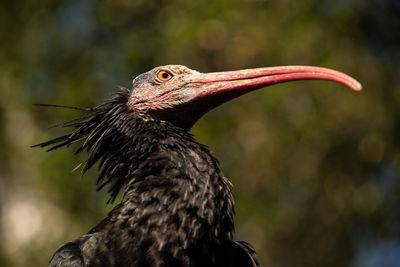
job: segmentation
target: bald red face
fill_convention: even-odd
[[[306,66],[291,66],[271,67],[224,72],[208,73],[200,73],[180,65],[168,65],[158,67],[135,78],[133,82],[133,89],[129,103],[130,107],[143,115],[170,122],[185,129],[190,129],[197,120],[208,111],[225,102],[251,91],[274,84],[290,81],[308,79],[329,80],[343,84],[355,91],[359,91],[362,89],[361,84],[349,76],[340,72],[325,68]]]
[[[130,101],[131,107],[142,113],[146,113],[157,110],[163,110],[172,109],[186,102],[191,99],[195,98],[195,91],[191,89],[186,80],[186,78],[196,74],[198,74],[198,72],[189,69],[184,66],[176,65],[168,65],[166,66],[158,67],[146,73],[140,75],[133,80],[133,89]]]

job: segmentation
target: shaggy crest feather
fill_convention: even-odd
[[[131,155],[132,150],[124,148],[131,146],[135,143],[134,134],[131,129],[140,129],[140,125],[141,120],[137,120],[134,111],[130,110],[127,104],[130,93],[129,89],[121,87],[121,91],[113,95],[110,100],[94,108],[89,109],[59,105],[37,104],[39,106],[70,108],[87,111],[86,114],[80,117],[55,126],[56,127],[71,127],[76,129],[69,133],[45,142],[37,144],[31,147],[51,147],[46,151],[52,151],[62,147],[67,147],[76,142],[83,141],[78,147],[75,152],[75,155],[85,150],[89,151],[89,155],[86,161],[79,164],[75,169],[82,167],[82,176],[99,161],[99,166],[100,174],[97,180],[97,190],[101,190],[105,186],[109,184],[111,185],[109,189],[110,197],[109,202],[113,202],[123,186],[129,179],[132,174],[128,171],[135,168],[131,164],[135,164],[134,155]],[[122,146],[119,144],[126,144]]]

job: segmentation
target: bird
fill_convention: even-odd
[[[85,234],[55,250],[47,266],[91,266],[163,267],[210,266],[235,267],[259,266],[254,248],[246,241],[234,241],[234,202],[229,181],[224,175],[217,160],[206,146],[197,142],[189,130],[205,113],[228,101],[255,90],[274,84],[291,81],[309,79],[328,80],[340,83],[358,92],[363,88],[358,81],[341,72],[326,68],[310,66],[289,66],[267,67],[221,72],[201,73],[182,65],[164,65],[134,77],[131,90],[123,87],[106,101],[94,108],[84,109],[85,115],[58,125],[72,130],[66,134],[32,147],[46,147],[50,151],[77,143],[75,154],[88,151],[87,159],[81,163],[82,175],[96,164],[99,168],[97,190],[107,187],[110,195],[109,202],[113,202],[122,191],[121,202],[113,208],[106,217]]]

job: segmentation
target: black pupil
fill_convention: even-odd
[[[170,75],[168,73],[164,72],[163,74],[162,72],[162,78],[166,79],[169,78]]]

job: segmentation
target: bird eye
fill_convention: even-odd
[[[170,72],[164,70],[160,70],[157,74],[157,79],[162,82],[165,82],[170,80],[173,76]]]

